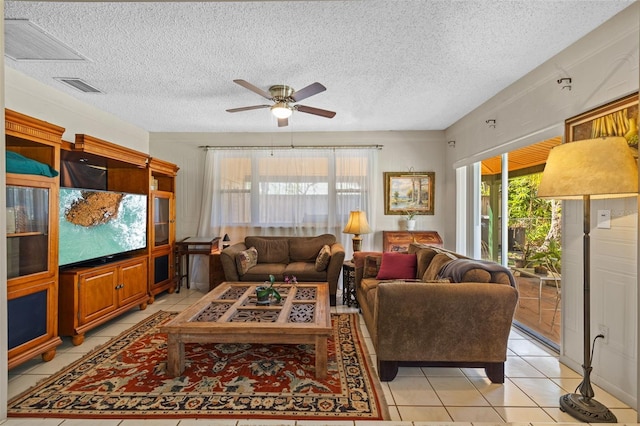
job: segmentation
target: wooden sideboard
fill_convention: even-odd
[[[410,244],[414,242],[417,243],[425,244],[442,247],[443,242],[437,231],[383,231],[383,251],[388,252],[402,252],[407,251]]]

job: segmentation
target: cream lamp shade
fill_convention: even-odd
[[[638,195],[638,171],[637,164],[626,141],[623,137],[609,137],[566,143],[556,146],[550,151],[538,191],[538,197],[552,199],[581,199],[588,194],[592,199],[603,198],[612,198],[634,196]]]
[[[348,222],[343,231],[343,233],[354,234],[353,241],[353,251],[356,252],[361,250],[362,239],[359,235],[364,234],[371,233],[372,231],[369,225],[364,211],[351,211],[349,217]]]

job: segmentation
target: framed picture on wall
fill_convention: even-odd
[[[434,215],[434,202],[435,172],[384,172],[384,191],[385,215],[405,215],[409,214],[426,215]]]
[[[631,149],[633,149],[636,157],[638,156],[638,92],[607,104],[570,118],[565,121],[565,128],[566,142],[569,142],[611,136],[621,136],[625,138]]]

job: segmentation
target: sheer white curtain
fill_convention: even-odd
[[[312,236],[324,233],[332,233],[344,245],[349,259],[351,252],[351,235],[341,233],[352,210],[365,210],[373,229],[373,197],[372,190],[377,161],[377,148],[322,148],[270,149],[263,150],[247,149],[209,149],[206,154],[201,213],[197,236],[222,236],[228,233],[232,243],[241,242],[248,235],[305,235]],[[193,272],[196,282],[206,281],[203,268],[198,264]]]

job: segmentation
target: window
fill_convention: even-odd
[[[342,238],[341,231],[352,209],[370,211],[372,179],[377,150],[360,148],[324,149],[299,148],[301,149],[257,150],[250,149],[208,150],[207,155],[207,166],[211,180],[210,185],[205,185],[205,197],[211,192],[209,230],[203,234],[213,235],[212,229],[221,234],[231,231],[238,235],[238,230],[244,229],[244,235],[261,234],[257,229],[272,229],[271,235],[277,235],[280,229],[283,234],[312,235],[326,232],[335,234],[338,239]]]

